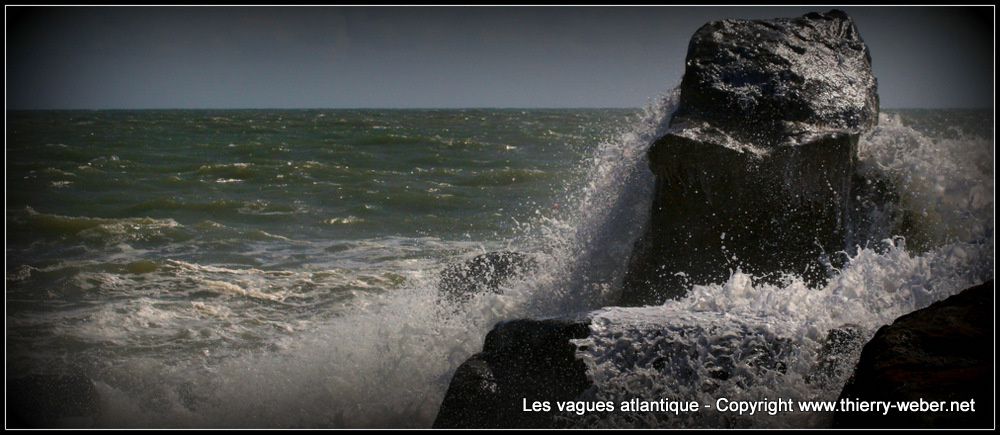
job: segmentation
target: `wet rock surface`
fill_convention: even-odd
[[[856,181],[857,149],[860,134],[874,126],[878,118],[877,82],[871,71],[870,55],[851,18],[837,10],[794,18],[766,20],[725,20],[706,24],[691,38],[679,104],[666,134],[651,145],[648,158],[657,181],[648,230],[635,245],[624,287],[622,305],[658,304],[684,295],[692,285],[721,282],[737,267],[763,279],[776,280],[782,273],[794,273],[814,284],[823,283],[838,260],[834,254],[857,242],[852,223],[852,184]]]
[[[797,356],[799,341],[783,332],[783,325],[711,312],[701,312],[673,307],[609,307],[591,313],[591,333],[586,340],[577,340],[581,355],[588,363],[594,384],[580,399],[587,401],[610,401],[617,404],[635,399],[642,400],[670,399],[679,402],[693,401],[701,404],[713,404],[720,397],[736,400],[752,397],[787,375]],[[694,412],[646,412],[641,410],[620,408],[613,412],[587,414],[579,417],[567,416],[576,427],[599,428],[667,428],[754,427],[755,422],[705,409]]]
[[[759,381],[784,375],[795,347],[794,341],[776,334],[764,325],[745,323],[722,315],[705,313],[666,315],[650,308],[624,308],[614,307],[589,313],[581,319],[517,320],[498,324],[488,335],[482,352],[472,356],[456,370],[434,425],[438,428],[492,428],[709,427],[714,413],[686,413],[682,416],[617,408],[613,411],[577,413],[558,409],[557,402],[612,403],[617,406],[624,401],[669,398],[678,400],[677,392],[702,399],[760,388]],[[549,401],[551,408],[548,412],[524,412],[524,399],[530,406],[533,401]],[[589,349],[597,349],[598,358],[589,361],[603,368],[588,374],[588,366],[581,354],[590,354]]]
[[[878,117],[877,79],[872,75],[870,54],[851,18],[842,11],[832,10],[826,13],[810,13],[801,17],[764,20],[725,20],[708,23],[696,32],[690,41],[681,88],[681,105],[672,120],[670,136],[683,137],[710,144],[754,148],[762,151],[784,146],[806,144],[828,134],[859,134],[876,125]]]
[[[879,329],[872,340],[865,344],[853,375],[839,397],[859,401],[945,401],[948,407],[952,401],[975,401],[975,412],[890,412],[886,415],[869,412],[837,412],[834,417],[834,428],[993,428],[995,373],[993,351],[995,287],[992,280],[927,307],[903,316],[891,324]]]
[[[471,357],[456,370],[433,426],[437,428],[544,428],[557,427],[555,408],[548,412],[524,412],[522,402],[572,400],[590,386],[584,363],[576,358],[576,346],[569,340],[587,337],[590,322],[561,319],[533,320],[521,319],[498,324],[486,337],[482,352]]]

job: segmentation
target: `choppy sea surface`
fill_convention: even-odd
[[[256,110],[38,111],[8,112],[6,147],[6,342],[8,379],[39,374],[84,376],[95,384],[101,406],[76,424],[118,427],[430,427],[455,367],[481,348],[483,336],[496,321],[527,316],[552,316],[600,308],[613,301],[630,249],[646,221],[653,179],[646,166],[645,149],[670,120],[671,95],[643,110],[610,109],[562,110]],[[587,359],[594,380],[610,395],[630,383],[603,332],[640,319],[671,318],[707,331],[720,329],[768,326],[795,341],[802,360],[814,357],[827,330],[848,322],[870,330],[993,276],[994,184],[992,112],[953,110],[888,110],[860,145],[862,167],[888,175],[900,192],[900,203],[917,221],[898,237],[845,253],[852,259],[825,288],[810,288],[792,276],[785,285],[755,285],[738,270],[724,283],[696,287],[687,298],[629,313],[606,310],[597,316]],[[437,296],[439,273],[449,264],[500,248],[530,253],[544,264],[537,272],[507,285],[503,294],[482,295],[458,308],[449,306]],[[810,364],[803,362],[779,379],[760,379],[754,393],[836,398],[837,386],[818,389],[802,383]],[[705,394],[665,373],[654,394],[696,397]],[[704,423],[734,426],[775,426],[769,419]],[[821,426],[825,420],[802,418],[791,424]]]

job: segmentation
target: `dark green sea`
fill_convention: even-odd
[[[6,158],[6,309],[7,377],[81,375],[93,383],[100,399],[95,411],[68,422],[87,426],[430,427],[455,367],[481,348],[483,336],[497,321],[527,316],[549,316],[599,308],[614,296],[632,245],[648,217],[653,177],[646,166],[645,149],[669,120],[670,98],[648,109],[277,110],[8,111]],[[728,282],[699,287],[685,300],[668,302],[663,313],[716,311],[775,320],[813,354],[827,330],[849,321],[873,330],[901,314],[931,303],[992,275],[994,231],[992,112],[890,109],[860,145],[862,165],[888,174],[901,192],[901,205],[919,216],[914,232],[880,247],[861,247],[827,287],[810,289],[794,277],[783,286],[752,285],[737,269]],[[460,307],[445,306],[436,293],[439,274],[448,264],[500,249],[532,253],[543,265],[539,272],[510,284],[504,293],[482,295]],[[763,393],[825,397],[835,392],[804,385],[801,376],[790,375]],[[586,357],[596,380],[626,382],[611,375],[598,345]]]

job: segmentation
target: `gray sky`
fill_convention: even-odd
[[[509,107],[638,107],[680,82],[689,37],[705,22],[726,18],[765,18],[799,15],[829,7],[769,7],[495,8],[171,7],[77,7],[21,8],[5,7],[7,43],[7,107],[14,109],[184,108]],[[853,17],[871,51],[883,107],[993,107],[993,9],[843,7]]]

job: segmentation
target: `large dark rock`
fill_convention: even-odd
[[[847,428],[993,428],[994,405],[993,390],[995,385],[994,358],[994,285],[992,280],[923,309],[910,313],[879,329],[872,340],[865,345],[853,375],[842,391],[840,399],[871,401],[945,401],[949,406],[952,401],[975,401],[975,412],[909,412],[891,411],[886,415],[870,412],[836,412],[833,427]]]
[[[456,370],[434,425],[439,428],[652,428],[712,427],[719,424],[718,413],[695,413],[679,415],[634,410],[594,411],[581,414],[558,409],[557,402],[611,402],[616,405],[632,399],[653,400],[660,398],[695,400],[699,397],[734,397],[759,388],[786,374],[795,352],[796,341],[779,333],[787,328],[719,313],[694,312],[665,310],[660,307],[608,307],[573,319],[519,320],[500,324],[487,336],[483,351],[471,357]],[[534,401],[549,401],[550,412],[526,412],[522,409],[525,398],[529,405]],[[752,422],[727,420],[729,427],[748,427]],[[595,372],[588,372],[588,364],[594,364]]]
[[[576,347],[568,340],[586,337],[589,333],[589,322],[557,319],[529,320],[524,319],[499,323],[486,337],[482,352],[471,357],[456,370],[433,426],[437,428],[547,428],[557,426],[555,402],[574,399],[590,386],[584,363],[575,357]],[[536,400],[552,402],[552,410],[548,412],[523,412],[523,399],[530,403]]]
[[[768,150],[783,146],[807,144],[829,134],[858,134],[877,124],[878,102],[876,78],[872,75],[870,54],[851,18],[842,11],[832,10],[826,13],[811,13],[799,18],[763,20],[726,20],[708,23],[697,31],[690,41],[681,88],[681,105],[672,120],[670,136],[687,137],[714,145],[725,145],[735,141],[743,146]]]
[[[736,267],[765,279],[792,272],[816,284],[825,281],[837,253],[852,244],[852,185],[856,179],[857,144],[860,134],[878,123],[877,83],[871,69],[869,52],[849,16],[837,10],[790,19],[758,20],[727,20],[709,23],[698,30],[690,42],[679,103],[666,134],[650,146],[649,161],[657,180],[650,223],[635,248],[624,284],[623,305],[658,304],[684,295],[691,285],[724,281]]]
[[[447,300],[454,302],[459,302],[467,300],[475,294],[488,292],[499,293],[501,285],[513,279],[531,271],[537,267],[536,261],[528,255],[510,251],[496,251],[479,255],[467,261],[450,265],[441,272],[439,284],[439,293]]]

